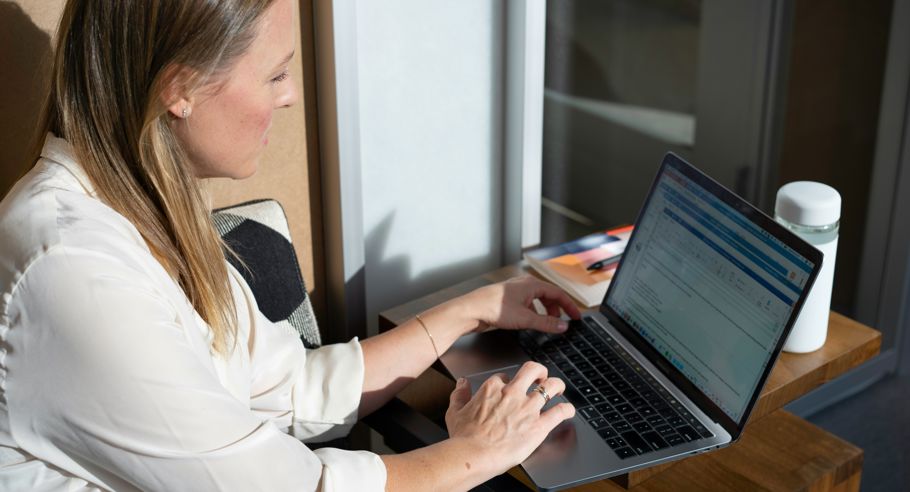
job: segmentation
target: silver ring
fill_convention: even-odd
[[[533,388],[532,387],[531,392],[536,392],[538,393],[544,398],[545,404],[548,403],[551,398],[551,397],[547,392],[545,388],[540,384],[538,384]]]

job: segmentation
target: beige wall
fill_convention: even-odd
[[[297,54],[291,64],[293,80],[301,94],[301,101],[297,106],[277,112],[270,135],[270,143],[258,174],[245,181],[213,180],[206,184],[213,194],[213,206],[218,207],[258,198],[274,198],[281,202],[287,213],[298,258],[317,314],[324,314],[321,221],[318,166],[316,155],[315,96],[312,30],[308,19],[301,24],[298,16],[298,25],[308,26],[300,31]],[[64,0],[0,0],[0,195],[1,197],[29,165],[30,139],[35,128],[51,53],[52,38]],[[312,12],[311,0],[301,0],[299,11]]]

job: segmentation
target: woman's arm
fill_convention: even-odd
[[[567,295],[557,287],[528,276],[484,287],[433,308],[420,315],[433,340],[415,318],[391,330],[361,342],[364,360],[365,372],[359,415],[364,416],[382,406],[431,365],[436,359],[433,343],[441,356],[461,335],[493,326],[504,328],[531,328],[547,332],[559,333],[566,329],[566,322],[558,318],[560,308],[576,320],[580,315],[579,310]],[[548,311],[548,315],[540,315],[534,310],[532,302],[537,298]]]

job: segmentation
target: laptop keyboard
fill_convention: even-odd
[[[536,361],[557,366],[565,376],[566,389],[564,396],[576,406],[577,413],[591,425],[620,458],[624,459],[692,441],[713,436],[685,407],[637,363],[610,335],[600,328],[588,326],[589,322],[572,322],[565,335],[549,336],[527,331],[522,332],[519,337],[521,345]]]

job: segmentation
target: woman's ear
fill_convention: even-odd
[[[162,89],[160,93],[160,101],[163,107],[176,118],[187,118],[191,113],[194,99],[189,90],[189,83],[191,79],[192,71],[185,67],[175,65],[171,65],[164,70],[161,79],[161,83]]]

